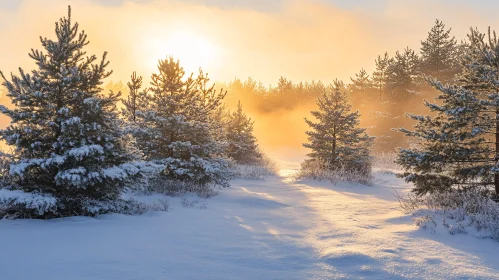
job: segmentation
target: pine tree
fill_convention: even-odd
[[[375,61],[376,67],[376,69],[372,75],[373,84],[377,89],[379,93],[379,99],[381,100],[383,92],[385,91],[387,75],[388,67],[390,64],[391,60],[388,54],[389,53],[385,53],[383,57],[379,56],[378,57]]]
[[[457,47],[455,38],[450,36],[451,29],[446,30],[445,25],[442,21],[436,20],[435,24],[430,31],[426,40],[421,42],[421,72],[436,78],[443,82],[449,82],[457,72],[457,60],[456,53]]]
[[[351,78],[350,91],[359,94],[363,97],[367,97],[368,92],[372,89],[373,85],[373,84],[369,76],[366,71],[362,68],[359,72],[355,74],[355,78]]]
[[[253,122],[250,117],[249,119],[243,111],[241,102],[238,102],[237,110],[229,115],[226,133],[226,137],[228,144],[227,151],[227,155],[238,163],[241,164],[257,164],[262,158],[262,156],[257,149],[258,147],[256,140],[253,134]]]
[[[213,111],[211,119],[213,123],[214,124],[212,128],[214,137],[215,140],[221,142],[225,142],[226,138],[226,134],[227,128],[229,121],[230,113],[228,109],[226,104],[222,104],[222,105],[217,108],[217,109]]]
[[[136,167],[128,163],[130,159],[125,146],[121,140],[122,134],[116,106],[120,93],[101,94],[102,80],[113,72],[105,70],[109,63],[106,59],[106,52],[98,63],[96,55],[87,56],[83,49],[88,43],[86,33],[78,31],[78,23],[71,22],[71,9],[69,8],[67,17],[61,19],[56,25],[56,42],[46,38],[40,38],[45,51],[32,50],[30,56],[39,68],[28,74],[20,68],[20,76],[13,75],[10,81],[0,72],[2,78],[15,108],[9,109],[4,106],[0,107],[1,112],[12,119],[10,126],[0,132],[0,137],[15,148],[14,160],[10,167],[10,173],[15,187],[24,191],[51,194],[60,201],[59,208],[53,215],[60,216],[88,213],[83,208],[87,200],[107,201],[117,199],[126,185],[127,181],[139,172]]]
[[[420,77],[419,70],[419,57],[412,49],[406,48],[402,54],[397,50],[395,57],[391,60],[387,70],[387,77],[386,84],[387,90],[393,94],[398,96],[397,101],[406,100],[407,93],[415,90],[419,82],[418,78]]]
[[[418,144],[416,148],[408,149],[401,149],[397,161],[406,171],[402,176],[408,181],[415,184],[414,192],[420,195],[437,191],[448,191],[454,186],[466,186],[471,183],[477,183],[489,181],[489,171],[493,164],[492,160],[482,157],[491,152],[487,144],[486,135],[486,130],[482,130],[483,126],[492,122],[489,117],[480,113],[485,108],[474,93],[457,86],[444,86],[436,80],[429,80],[430,84],[434,86],[440,93],[438,97],[442,105],[425,102],[425,106],[435,113],[435,117],[414,115],[408,114],[408,116],[418,122],[413,131],[402,128],[398,130],[407,136],[415,138]]]
[[[494,34],[489,33],[488,37],[473,28],[468,36],[469,42],[466,54],[463,59],[463,72],[460,79],[460,84],[451,86],[444,86],[435,80],[429,80],[430,84],[440,91],[439,98],[442,104],[424,103],[430,110],[437,113],[436,117],[408,115],[418,122],[414,131],[399,129],[408,136],[419,139],[420,147],[412,149],[401,149],[398,161],[407,171],[402,175],[409,182],[414,182],[416,193],[421,195],[429,192],[442,191],[448,191],[454,188],[472,187],[481,185],[488,186],[493,185],[497,196],[499,192],[499,170],[498,166],[499,152],[499,79],[499,42]]]
[[[168,179],[186,181],[204,185],[213,183],[223,186],[228,186],[229,173],[228,168],[228,163],[223,157],[223,145],[213,137],[218,123],[212,120],[214,113],[220,106],[225,95],[223,91],[217,92],[213,86],[206,86],[209,80],[201,70],[197,77],[192,74],[185,79],[185,73],[179,62],[170,57],[159,61],[158,74],[153,74],[150,90],[151,94],[141,95],[145,98],[143,109],[136,112],[136,120],[131,131],[135,137],[138,146],[144,155],[145,159],[165,166],[161,175]],[[128,105],[126,111],[132,111],[133,107]]]
[[[481,33],[476,29],[471,29],[468,35],[468,44],[465,48],[465,54],[462,60],[462,73],[460,74],[459,81],[464,88],[473,92],[481,99],[485,108],[480,111],[484,118],[491,120],[480,125],[479,129],[483,130],[486,135],[486,141],[488,141],[490,153],[482,154],[483,161],[493,161],[494,166],[487,171],[493,173],[493,184],[495,188],[496,196],[499,197],[499,81],[499,41],[496,35],[489,27],[488,34]]]
[[[278,95],[285,96],[289,95],[293,89],[293,85],[292,82],[284,77],[281,76],[279,79],[277,86],[275,89]]]
[[[135,123],[137,120],[137,115],[141,112],[147,109],[147,101],[148,89],[140,90],[142,89],[143,79],[141,76],[137,76],[136,72],[132,72],[131,79],[127,84],[128,90],[128,95],[127,99],[122,100],[124,107],[122,111],[123,116],[130,122]]]
[[[357,112],[350,112],[351,107],[348,103],[347,96],[342,90],[342,83],[336,80],[334,85],[332,86],[317,99],[319,110],[310,112],[317,119],[317,123],[306,119],[305,120],[312,130],[305,133],[308,135],[309,142],[302,145],[312,150],[308,155],[308,161],[317,162],[321,164],[323,169],[334,170],[342,168],[353,171],[370,172],[371,164],[370,147],[372,146],[374,138],[369,136],[364,128],[359,128],[359,118],[360,114]]]

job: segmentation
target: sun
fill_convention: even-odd
[[[146,47],[147,55],[149,58],[148,64],[153,65],[156,67],[159,59],[164,59],[168,56],[172,55],[175,59],[179,59],[181,66],[185,69],[187,73],[192,72],[197,72],[199,68],[206,70],[214,67],[218,59],[219,53],[217,46],[207,38],[187,31],[175,31],[163,38],[151,38],[146,41]]]

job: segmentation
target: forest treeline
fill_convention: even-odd
[[[461,59],[464,55],[469,44],[466,40],[458,42],[452,34],[452,30],[441,21],[436,20],[427,37],[422,39],[420,48],[416,50],[404,46],[393,54],[383,53],[373,59],[374,72],[370,73],[362,68],[347,81],[341,81],[333,79],[335,83],[340,84],[347,95],[353,110],[358,110],[361,114],[361,125],[368,128],[371,135],[376,136],[374,150],[378,152],[394,151],[396,147],[409,147],[408,139],[399,133],[392,131],[393,128],[416,124],[410,119],[404,117],[405,112],[422,113],[426,111],[424,100],[432,101],[438,94],[425,80],[425,76],[430,76],[439,80],[444,84],[458,82],[456,76],[462,69]],[[217,82],[217,87],[227,89],[227,95],[224,101],[229,108],[235,108],[239,101],[243,104],[248,112],[263,115],[278,112],[284,113],[298,109],[312,110],[316,107],[315,100],[327,90],[329,84],[319,80],[305,81],[293,81],[282,76],[275,85],[266,85],[250,77],[245,80],[238,79],[228,82]],[[109,82],[105,88],[117,91],[127,92],[125,84],[121,82]]]
[[[407,138],[391,129],[401,126],[409,126],[415,123],[409,119],[404,117],[405,112],[420,113],[427,111],[423,104],[423,100],[432,100],[438,93],[424,80],[425,76],[432,76],[445,84],[455,82],[455,75],[461,71],[460,59],[464,54],[469,42],[464,41],[458,42],[442,21],[436,20],[435,24],[428,33],[427,37],[423,39],[419,50],[404,48],[392,55],[385,53],[373,59],[375,70],[371,74],[362,68],[347,81],[334,81],[342,86],[348,97],[353,109],[359,111],[362,126],[369,128],[370,134],[376,136],[375,151],[394,151],[394,147],[408,147]],[[289,111],[299,108],[304,108],[308,111],[315,107],[315,100],[326,90],[329,85],[319,81],[294,82],[282,76],[275,86],[267,86],[251,78],[244,80],[236,79],[230,82],[219,84],[229,91],[226,100],[230,108],[240,100],[249,111],[262,114],[280,111],[284,114]]]

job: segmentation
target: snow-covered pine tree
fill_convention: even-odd
[[[229,115],[226,131],[226,140],[228,145],[227,150],[227,155],[238,163],[241,164],[256,164],[260,162],[262,158],[261,154],[258,150],[258,145],[255,137],[253,134],[253,122],[243,111],[241,102],[239,101],[236,111]]]
[[[170,57],[164,60],[160,60],[158,66],[159,74],[152,74],[152,81],[150,89],[151,94],[145,94],[145,107],[137,112],[135,126],[132,132],[136,139],[137,144],[144,155],[145,159],[165,166],[162,174],[166,179],[186,181],[201,185],[212,184],[223,186],[228,186],[229,175],[228,162],[223,156],[225,146],[214,138],[215,126],[220,125],[212,120],[214,111],[218,109],[225,95],[223,91],[217,92],[213,86],[207,86],[208,80],[207,76],[201,70],[197,77],[192,74],[186,78],[184,69],[180,66],[179,62]]]
[[[421,71],[423,74],[431,76],[438,79],[444,83],[450,82],[457,72],[458,66],[458,61],[456,56],[457,52],[457,47],[455,38],[450,36],[451,29],[445,29],[445,25],[442,21],[436,20],[435,24],[430,31],[426,40],[421,42]]]
[[[71,9],[69,8],[67,17],[60,19],[55,28],[57,41],[41,37],[41,42],[46,51],[31,50],[30,57],[34,59],[38,68],[28,74],[20,68],[20,76],[12,75],[11,80],[7,80],[3,73],[0,73],[15,108],[9,109],[0,105],[1,112],[12,119],[10,126],[0,132],[1,138],[14,147],[15,151],[10,171],[13,187],[27,192],[49,194],[57,199],[57,208],[50,213],[43,213],[41,217],[93,214],[85,208],[92,201],[111,201],[117,199],[129,180],[139,172],[138,168],[129,162],[129,154],[120,139],[122,135],[116,105],[120,93],[101,94],[102,80],[113,72],[105,70],[109,63],[106,59],[106,52],[99,62],[96,56],[87,56],[83,49],[88,43],[86,33],[78,31],[78,23],[71,22]]]
[[[357,112],[351,112],[351,107],[348,103],[347,94],[342,91],[344,87],[341,82],[335,80],[335,84],[330,86],[317,100],[319,110],[310,112],[317,119],[317,123],[306,119],[305,120],[312,130],[306,132],[309,142],[302,145],[305,147],[311,149],[304,167],[311,163],[320,164],[322,169],[329,170],[347,169],[346,170],[370,174],[371,164],[370,147],[372,146],[374,138],[369,136],[364,128],[359,128],[359,118],[360,114]]]
[[[420,195],[430,192],[452,190],[450,189],[478,186],[495,186],[496,196],[499,192],[499,170],[497,166],[499,157],[499,42],[494,34],[489,33],[488,37],[473,28],[468,36],[469,42],[466,53],[462,62],[463,72],[461,76],[459,85],[445,86],[433,79],[428,79],[429,83],[441,92],[438,98],[442,104],[424,103],[428,108],[437,114],[436,117],[408,115],[418,122],[413,132],[403,128],[398,129],[408,136],[418,138],[420,146],[412,149],[401,149],[399,154],[398,161],[407,171],[402,175],[406,181],[415,183],[415,192]]]
[[[417,142],[416,148],[404,149],[400,150],[397,161],[406,171],[401,175],[408,182],[414,183],[414,192],[419,195],[440,191],[447,191],[456,186],[466,186],[490,181],[490,171],[493,166],[493,161],[483,157],[492,152],[487,144],[486,135],[486,130],[482,130],[483,125],[490,126],[492,120],[489,116],[480,113],[485,109],[476,94],[456,86],[444,86],[437,81],[428,79],[429,83],[439,91],[438,99],[442,104],[433,104],[425,101],[425,105],[436,115],[435,117],[414,115],[408,114],[408,116],[417,122],[413,131],[402,128],[398,129],[407,136],[415,138]]]

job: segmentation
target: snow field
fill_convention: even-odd
[[[222,190],[218,196],[205,200],[193,197],[167,198],[172,209],[168,212],[153,212],[141,216],[105,215],[96,218],[76,217],[44,221],[34,220],[1,220],[0,225],[1,252],[0,257],[0,279],[333,279],[337,278],[362,279],[499,279],[499,243],[489,240],[481,240],[469,235],[449,236],[448,231],[438,228],[434,231],[419,229],[412,224],[411,217],[401,212],[394,191],[404,194],[412,187],[389,173],[376,172],[376,185],[369,187],[345,183],[336,185],[308,180],[294,181],[292,165],[281,171],[281,177],[270,177],[264,180],[234,180],[231,188]],[[152,202],[163,196],[139,196],[140,200]]]

